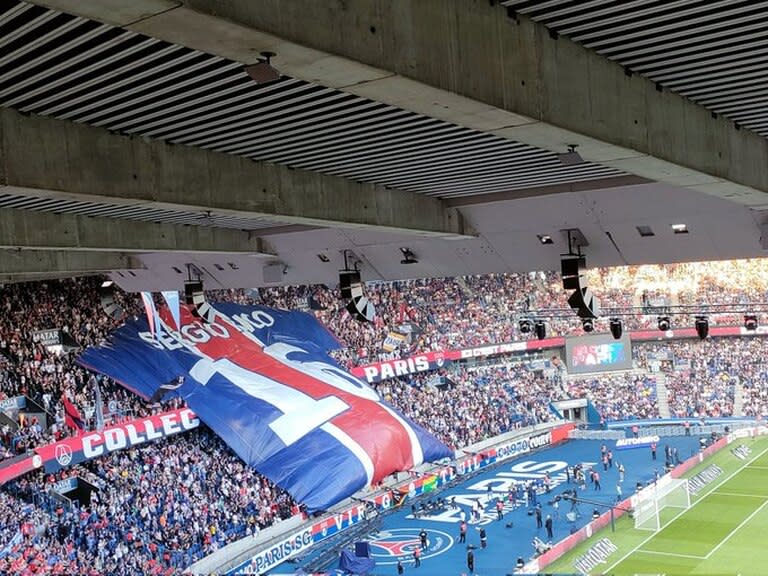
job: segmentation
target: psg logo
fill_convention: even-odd
[[[57,461],[61,466],[65,466],[69,465],[72,460],[72,449],[67,445],[63,444],[56,447],[55,452],[55,457]]]
[[[403,560],[410,559],[416,547],[420,546],[419,529],[413,528],[396,528],[385,531],[381,531],[375,538],[370,540],[371,557],[375,558],[377,564],[390,565],[396,564],[398,559]],[[421,560],[427,559],[443,553],[452,547],[454,540],[449,534],[438,530],[426,529],[428,546],[422,550]]]

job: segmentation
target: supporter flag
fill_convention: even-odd
[[[62,403],[64,407],[65,420],[65,424],[69,427],[76,430],[85,430],[85,423],[79,411],[65,395],[62,395]]]
[[[424,479],[422,487],[422,492],[425,494],[434,491],[437,487],[438,478],[435,474]]]
[[[396,332],[389,332],[382,345],[382,348],[385,352],[390,353],[397,349],[407,340],[407,336],[403,334]]]
[[[15,547],[22,543],[23,537],[21,530],[17,530],[14,535],[2,549],[0,549],[0,559],[4,558],[13,551],[14,547]]]
[[[113,333],[107,346],[89,348],[78,360],[84,366],[107,375],[148,399],[163,385],[175,380],[181,384],[174,392],[246,462],[290,493],[296,500],[305,504],[310,512],[324,510],[394,472],[411,469],[425,461],[433,461],[454,455],[444,444],[379,398],[372,388],[342,369],[327,353],[340,345],[311,314],[227,303],[211,305],[211,322],[201,322],[185,304],[181,306],[182,329],[161,340],[153,338],[144,319],[131,321]],[[164,308],[160,311],[161,323],[170,324],[170,312]]]
[[[141,296],[144,306],[151,335],[154,337],[159,330],[158,313],[151,292],[141,292]]]
[[[180,297],[178,291],[162,291],[161,293],[170,312],[173,323],[174,330],[179,330],[180,326]]]

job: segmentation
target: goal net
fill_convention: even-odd
[[[633,497],[635,529],[660,531],[663,523],[662,512],[665,508],[677,508],[686,509],[690,507],[690,496],[687,479],[673,479],[665,476],[657,483],[643,489]]]

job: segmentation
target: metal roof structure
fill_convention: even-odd
[[[368,280],[557,268],[566,229],[578,228],[587,239],[591,266],[761,256],[768,247],[767,170],[753,138],[768,136],[768,1],[720,0],[509,0],[468,5],[458,0],[403,0],[398,17],[350,5],[346,11],[322,10],[310,0],[295,0],[278,21],[246,1],[111,0],[106,4],[68,0],[0,0],[0,128],[4,164],[0,186],[0,216],[15,226],[0,248],[15,251],[0,268],[0,281],[52,276],[56,271],[39,268],[60,265],[62,274],[123,270],[114,277],[127,289],[163,288],[181,282],[186,262],[210,272],[210,282],[219,287],[334,281],[345,251],[353,251]],[[199,253],[183,249],[184,227],[227,230],[229,246],[250,246],[258,236],[263,254],[225,253],[198,234]],[[137,249],[147,244],[109,236],[109,220],[159,226],[158,251]],[[279,80],[259,84],[246,72],[264,50],[278,50]],[[48,241],[40,223],[51,214],[61,215],[64,242]],[[95,241],[87,223],[96,221],[105,240],[99,263],[86,266]],[[41,257],[48,247],[81,250],[76,258]],[[417,254],[418,265],[401,266],[401,246]],[[410,41],[388,68],[387,51]],[[687,223],[689,233],[681,237],[670,230],[673,223]],[[679,151],[701,155],[694,166]],[[34,248],[39,256],[26,262],[25,251]],[[410,57],[405,73],[397,57]],[[345,25],[344,35],[324,33]],[[682,115],[695,124],[675,125]]]
[[[585,0],[504,0],[500,3],[517,14],[521,14],[623,66],[627,72],[641,74],[659,85],[675,92],[764,136],[768,136],[768,2],[751,0]]]

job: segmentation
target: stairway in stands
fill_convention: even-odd
[[[657,402],[660,418],[670,418],[671,416],[668,400],[668,391],[666,385],[666,376],[662,371],[654,374],[656,382],[656,388]]]
[[[740,379],[736,379],[736,383],[734,385],[734,395],[733,412],[733,416],[743,416],[744,397],[743,396],[743,387],[742,383]]]

